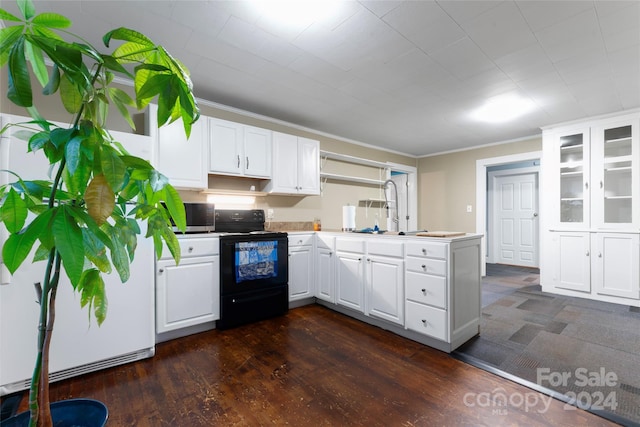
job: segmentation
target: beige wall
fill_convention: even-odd
[[[476,232],[476,160],[516,154],[539,151],[543,148],[541,136],[527,140],[483,147],[465,151],[420,158],[418,162],[418,175],[419,201],[418,224],[420,229],[437,230],[445,230],[471,232]],[[472,205],[472,212],[468,214],[466,210],[467,205]]]

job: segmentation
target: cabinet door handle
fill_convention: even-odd
[[[588,189],[589,187],[588,182],[585,182],[585,189],[589,190]]]
[[[240,157],[241,156],[237,155],[237,168],[241,167],[240,166]]]
[[[601,258],[602,258],[602,253],[598,253],[598,257]]]
[[[599,184],[600,184],[600,189],[604,188],[603,187],[603,181],[601,180]]]
[[[590,252],[588,251],[586,251],[586,256],[589,256],[590,254]]]
[[[246,164],[245,169],[249,169],[249,158],[247,155],[246,160]]]

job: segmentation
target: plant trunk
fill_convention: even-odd
[[[61,259],[54,247],[50,253],[45,276],[45,285],[40,298],[40,317],[38,339],[38,351],[29,396],[29,406],[31,414],[29,427],[52,427],[53,425],[50,408],[49,385],[49,352],[55,318],[55,303],[60,274]]]

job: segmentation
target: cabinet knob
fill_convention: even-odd
[[[590,252],[588,251],[586,251],[586,256],[589,256],[590,254]]]
[[[603,187],[603,182],[602,179],[599,183],[600,185],[600,189],[604,188]]]
[[[423,288],[420,290],[425,294],[426,294],[426,290],[427,289]]]
[[[585,189],[589,190],[588,189],[589,187],[588,182],[585,182]]]
[[[421,265],[422,269],[426,270],[427,269],[426,265],[422,264],[424,265]]]
[[[424,247],[422,250],[422,253],[426,255],[427,253],[427,251]]]
[[[598,253],[598,257],[601,258],[602,258],[602,253]]]
[[[425,319],[423,319],[421,320],[424,326],[427,326],[428,324],[427,320]]]
[[[159,268],[159,272],[161,275],[164,271],[165,270],[161,268],[160,270]]]
[[[369,258],[365,259],[368,261],[366,262],[371,262],[371,259]]]
[[[193,247],[188,247],[188,252],[191,252],[195,249]]]
[[[362,258],[358,258],[358,261],[362,261]]]
[[[333,253],[331,250],[329,253],[329,256],[332,256],[333,254]]]

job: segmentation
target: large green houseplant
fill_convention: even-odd
[[[101,275],[115,269],[124,283],[129,277],[129,263],[133,261],[139,229],[137,221],[146,221],[148,237],[153,238],[156,254],[160,255],[164,241],[175,259],[179,261],[178,242],[171,228],[171,218],[180,229],[185,227],[184,207],[176,190],[145,160],[129,155],[104,126],[111,105],[133,126],[129,108],[144,109],[150,101],[157,99],[159,125],[182,118],[187,136],[199,114],[187,69],[165,50],[140,33],[124,28],[115,29],[104,36],[103,41],[107,49],[115,41],[118,45],[108,54],[102,53],[85,41],[66,30],[71,23],[66,17],[53,13],[36,14],[31,0],[17,0],[22,19],[0,8],[0,17],[7,26],[0,30],[0,66],[5,67],[8,77],[8,99],[28,112],[32,120],[24,124],[9,124],[25,128],[25,150],[42,153],[51,165],[51,180],[44,181],[14,174],[15,182],[0,188],[0,219],[10,234],[2,249],[2,259],[11,273],[15,272],[36,247],[33,262],[46,262],[46,270],[39,293],[40,316],[38,330],[38,351],[29,395],[30,425],[51,426],[48,386],[48,355],[55,316],[56,292],[61,274],[65,274],[99,325],[107,314],[105,287]],[[64,107],[74,117],[69,127],[59,128],[39,114],[33,102],[32,75],[41,84],[45,95],[59,94]],[[115,75],[125,75],[134,81],[135,97],[111,85]],[[26,220],[30,211],[34,219]]]

